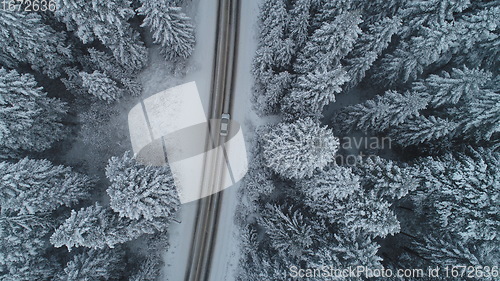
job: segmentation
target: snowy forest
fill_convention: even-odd
[[[252,72],[254,80],[253,107],[265,122],[256,128],[249,171],[241,190],[237,221],[240,227],[241,250],[238,280],[366,280],[366,275],[356,278],[323,278],[311,275],[297,277],[297,269],[312,269],[328,266],[341,269],[360,266],[372,269],[406,269],[439,267],[443,273],[437,279],[426,276],[398,276],[375,278],[369,280],[498,280],[500,219],[499,133],[500,129],[499,30],[500,6],[498,1],[474,0],[263,0],[259,17],[258,48],[254,58]],[[448,266],[479,269],[476,273],[444,277],[443,270]]]
[[[27,1],[5,1],[0,9],[0,257],[0,280],[12,281],[59,280],[156,280],[162,266],[161,252],[168,248],[165,232],[180,204],[169,167],[150,167],[136,162],[131,152],[126,120],[127,110],[136,103],[144,88],[138,75],[151,64],[150,54],[158,54],[162,64],[168,65],[171,76],[181,76],[185,73],[186,61],[192,54],[195,43],[194,22],[184,11],[189,4],[181,1],[145,0],[56,0],[39,2],[42,6],[50,1],[49,8],[26,12]]]
[[[500,73],[500,2],[491,0],[261,0],[256,31],[257,51],[245,55],[253,57],[253,64],[246,74],[253,77],[251,104],[258,121],[239,120],[248,133],[249,171],[239,186],[237,211],[234,217],[238,246],[236,281],[287,280],[499,280],[500,250]],[[158,281],[165,266],[164,253],[169,250],[169,231],[182,208],[170,168],[142,165],[133,156],[127,124],[127,112],[147,94],[157,93],[149,78],[163,89],[173,86],[189,73],[196,42],[196,20],[190,16],[202,0],[49,0],[45,10],[27,11],[27,1],[0,0],[0,281],[92,281],[107,280]],[[293,277],[291,269],[316,269],[325,266],[341,269],[360,266],[383,270],[440,268],[440,277],[414,276],[324,278],[319,276]],[[465,274],[444,276],[445,268],[453,275],[457,267],[466,269]]]

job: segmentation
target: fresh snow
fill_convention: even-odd
[[[186,75],[183,79],[178,79],[174,85],[168,82],[168,78],[171,74],[162,57],[158,49],[150,56],[152,63],[142,74],[142,82],[145,88],[146,92],[152,95],[174,86],[193,81],[197,82],[196,83],[205,112],[206,114],[209,108],[211,83],[213,64],[213,55],[215,51],[216,22],[217,18],[217,1],[213,0],[195,0],[186,7],[187,13],[195,22],[196,34],[196,44],[193,54],[188,63],[188,71]],[[194,229],[197,206],[197,200],[189,203],[181,205],[179,212],[177,217],[180,223],[173,222],[170,226],[168,232],[170,245],[163,257],[165,265],[161,273],[159,280],[168,280],[173,281],[184,280],[185,270],[188,264],[190,245]]]

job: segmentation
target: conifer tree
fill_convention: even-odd
[[[384,95],[378,96],[374,99],[366,101],[362,104],[358,104],[344,108],[335,117],[333,122],[339,131],[346,133],[355,130],[380,132],[384,131],[393,126],[396,126],[404,122],[410,117],[419,115],[419,110],[426,108],[428,102],[427,98],[407,92],[404,95],[394,91],[387,91]]]
[[[313,243],[313,231],[311,226],[307,224],[303,215],[299,211],[283,210],[277,206],[269,206],[268,211],[269,213],[262,218],[259,222],[265,229],[268,236],[269,236],[271,245],[277,250],[282,257],[292,256],[299,259],[304,257],[311,247]]]
[[[53,226],[46,217],[40,217],[33,215],[19,215],[14,212],[10,212],[2,210],[2,214],[0,217],[0,238],[2,242],[0,245],[0,280],[44,280],[52,276],[57,269],[53,261],[48,260],[43,256],[47,250],[46,239],[45,237]]]
[[[387,0],[381,1],[377,0],[371,1],[357,0],[353,0],[353,7],[363,11],[363,17],[364,23],[371,24],[375,24],[385,18],[401,17],[401,10],[405,7],[407,2],[410,2],[410,0]]]
[[[45,74],[51,78],[55,78],[60,76],[63,66],[67,64],[71,61],[72,57],[71,51],[65,43],[66,37],[64,32],[57,32],[49,26],[44,24],[41,17],[36,13],[28,13],[17,11],[11,11],[0,9],[0,53],[0,63],[12,68],[16,67],[19,63],[26,63],[30,64],[32,68]]]
[[[359,39],[356,43],[353,50],[345,60],[345,68],[350,79],[345,88],[349,89],[355,86],[364,78],[365,74],[372,66],[379,56],[388,46],[391,41],[392,37],[397,31],[401,23],[399,18],[384,18],[379,21],[369,26],[367,32],[362,33]]]
[[[440,25],[453,20],[463,11],[472,5],[470,0],[461,0],[457,1],[451,0],[420,0],[418,1],[407,1],[403,7],[399,11],[398,15],[405,19],[404,27],[400,32],[406,37],[410,35],[421,26],[428,27],[434,25]]]
[[[433,264],[443,266],[489,266],[490,268],[496,265],[496,261],[498,261],[498,254],[499,250],[498,242],[491,243],[491,242],[476,243],[473,245],[465,243],[458,237],[447,234],[438,237],[431,235],[425,236],[423,241],[414,241],[414,247],[418,254]]]
[[[412,91],[421,95],[430,95],[430,104],[434,107],[457,104],[461,101],[468,101],[481,94],[480,91],[488,87],[491,83],[492,73],[479,69],[468,69],[465,65],[462,69],[454,68],[449,72],[444,71],[439,75],[431,74],[426,79],[413,83],[412,87]]]
[[[423,27],[419,35],[401,43],[399,47],[392,53],[388,54],[382,59],[381,64],[376,71],[376,79],[382,79],[379,81],[391,85],[402,84],[409,81],[416,80],[424,71],[428,66],[437,62],[448,54],[452,48],[457,48],[457,35],[453,26],[447,22],[442,25],[429,27]]]
[[[313,172],[317,169],[321,169],[334,160],[334,155],[338,147],[338,139],[332,135],[331,130],[321,126],[311,118],[307,118],[298,120],[293,123],[280,123],[264,136],[264,157],[266,165],[280,175],[286,178],[293,179],[299,179],[312,176]]]
[[[66,67],[64,70],[65,74],[66,72],[66,77],[60,79],[61,81],[65,86],[68,91],[72,94],[76,96],[85,96],[87,95],[87,91],[83,86],[83,82],[79,74],[80,70],[76,67]]]
[[[113,79],[118,80],[131,77],[133,73],[130,72],[130,70],[120,65],[116,59],[110,55],[105,52],[97,50],[94,48],[89,48],[88,50],[92,67],[93,68],[102,72],[106,74]]]
[[[456,22],[451,23],[447,21],[441,22],[432,21],[426,26],[421,27],[416,35],[406,40],[402,40],[394,52],[388,54],[382,59],[381,64],[377,69],[376,73],[376,77],[380,82],[392,85],[401,84],[411,80],[415,80],[426,70],[432,65],[445,65],[451,60],[452,56],[458,53],[467,53],[478,45],[485,44],[495,40],[498,36],[494,33],[496,26],[495,20],[500,16],[500,8],[494,7],[495,8],[480,9],[457,19]],[[475,64],[476,66],[481,65],[481,62]]]
[[[162,264],[160,262],[158,258],[148,258],[143,262],[141,264],[138,272],[132,275],[129,279],[129,281],[156,281],[160,275],[161,271],[162,267],[161,269]]]
[[[92,73],[80,72],[79,75],[82,80],[82,86],[86,88],[89,94],[93,95],[100,100],[106,101],[108,104],[119,99],[123,96],[123,90],[119,88],[116,82],[107,76],[107,75],[96,70]]]
[[[450,233],[460,237],[464,240],[498,240],[498,233],[500,229],[500,221],[496,215],[498,211],[497,199],[500,187],[499,167],[500,157],[498,153],[487,149],[476,149],[468,148],[464,153],[448,154],[438,159],[428,158],[420,162],[415,176],[422,178],[417,200],[432,210],[431,218],[435,224]]]
[[[256,88],[257,88],[253,97],[255,110],[261,114],[274,114],[280,111],[282,99],[292,82],[292,75],[286,71],[275,73],[271,70],[269,70],[263,73],[256,74]]]
[[[112,209],[123,217],[137,220],[141,219],[152,220],[157,217],[171,217],[179,207],[180,203],[173,177],[169,168],[160,167],[144,166],[138,163],[131,157],[128,151],[122,158],[115,157],[111,158],[106,169],[106,175],[112,184],[107,190],[107,192],[111,198],[110,203]]]
[[[75,31],[76,34],[85,44],[93,42],[96,38],[100,41],[113,52],[114,57],[120,62],[120,64],[133,72],[141,69],[147,63],[147,52],[136,31],[132,29],[128,21],[135,14],[128,0],[112,0],[103,2],[96,0],[90,2],[83,0],[57,0],[57,9],[56,14],[66,25],[69,31]]]
[[[305,44],[308,38],[309,34],[310,25],[311,17],[311,0],[296,0],[293,7],[290,12],[290,24],[289,22],[290,37],[295,44],[296,50],[301,49]]]
[[[320,267],[326,264],[331,265],[337,268],[345,268],[361,266],[365,266],[372,269],[381,268],[381,264],[382,258],[377,255],[380,246],[369,236],[360,231],[350,232],[346,231],[335,235],[333,240],[321,247],[313,253],[314,257],[310,263],[310,268]]]
[[[359,165],[355,166],[355,174],[359,176],[361,184],[366,190],[369,190],[375,193],[377,197],[385,199],[390,202],[394,200],[401,199],[409,193],[417,188],[419,181],[412,174],[414,171],[407,167],[402,167],[397,162],[376,156],[372,156],[360,160]]]
[[[500,115],[498,111],[500,107],[500,93],[488,91],[481,91],[478,96],[467,105],[464,106],[462,112],[454,112],[453,116],[460,121],[460,131],[466,135],[466,138],[477,141],[484,140],[489,141],[494,140],[500,131]]]
[[[261,24],[259,49],[265,48],[268,51],[270,60],[265,57],[259,63],[267,65],[274,68],[280,69],[287,68],[291,61],[294,49],[293,41],[289,39],[288,34],[286,34],[287,24],[289,17],[284,0],[265,0],[261,9],[260,19]]]
[[[352,195],[357,191],[361,189],[359,177],[352,173],[351,168],[345,168],[334,164],[327,167],[321,172],[309,179],[303,180],[299,182],[298,186],[303,194],[305,195],[305,204],[315,210],[318,214],[323,212],[325,210],[325,206],[336,200],[340,200],[345,199]]]
[[[78,211],[72,210],[71,215],[54,233],[50,239],[51,243],[57,247],[65,246],[70,250],[74,247],[84,246],[89,248],[100,249],[107,247],[113,248],[115,245],[127,242],[135,239],[144,234],[152,234],[159,231],[164,231],[167,227],[169,223],[169,219],[163,218],[157,218],[151,221],[143,219],[136,220],[120,217],[109,208],[105,208],[97,204],[82,209]]]
[[[288,114],[299,116],[316,116],[320,115],[324,107],[330,103],[335,101],[335,94],[340,93],[342,90],[341,86],[349,80],[346,71],[339,67],[330,71],[323,67],[312,72],[299,76],[290,93],[283,100],[284,106],[283,110]]]
[[[312,25],[314,29],[319,29],[323,23],[328,22],[332,22],[340,15],[346,12],[349,12],[355,10],[352,5],[354,1],[352,0],[335,0],[331,1],[325,0],[313,0],[314,12],[313,19],[313,23]]]
[[[257,50],[253,60],[252,70],[255,80],[255,89],[253,99],[255,104],[255,108],[259,114],[271,114],[276,113],[280,110],[281,100],[287,90],[290,86],[293,78],[289,70],[296,47],[293,43],[293,40],[289,37],[287,23],[289,15],[286,9],[285,1],[281,0],[277,1],[267,0],[263,2],[259,16],[259,42]]]
[[[55,281],[72,280],[117,280],[121,277],[121,273],[124,272],[125,253],[123,249],[119,248],[110,249],[108,248],[99,250],[93,249],[87,250],[72,257],[72,260],[67,263],[64,269],[55,279]]]
[[[459,125],[455,122],[433,116],[426,117],[421,115],[410,118],[403,123],[391,129],[390,134],[391,138],[395,140],[399,144],[404,147],[421,144],[427,142],[437,140],[450,135],[454,133],[458,126]]]
[[[138,82],[134,81],[133,77],[133,73],[128,69],[121,66],[116,60],[116,59],[109,55],[104,52],[91,48],[89,50],[90,60],[93,65],[93,68],[98,70],[116,82],[119,82],[124,90],[126,90],[130,95],[135,96],[139,96],[142,92],[142,86]]]
[[[22,214],[27,214],[42,213],[54,210],[61,206],[70,206],[76,203],[80,200],[88,197],[88,191],[93,183],[87,176],[73,172],[71,168],[62,166],[54,166],[49,160],[33,160],[25,158],[16,163],[0,162],[0,178],[2,178],[2,182],[0,182],[0,205],[2,210],[16,211]]]
[[[344,200],[332,202],[330,206],[325,206],[328,215],[327,219],[332,223],[341,225],[341,227],[347,231],[354,231],[359,230],[373,237],[384,237],[400,232],[400,227],[399,222],[394,213],[390,208],[391,204],[379,196],[374,191],[368,192],[358,192]]]
[[[42,151],[49,148],[54,142],[62,138],[64,132],[62,124],[62,120],[66,113],[66,104],[57,99],[49,98],[42,88],[38,86],[33,76],[28,74],[20,74],[14,70],[9,72],[5,68],[0,68],[0,147],[2,150],[19,151]]]
[[[352,49],[356,40],[361,32],[359,25],[362,21],[359,14],[351,12],[345,12],[335,18],[334,22],[325,22],[320,28],[315,31],[305,46],[302,53],[297,56],[297,60],[294,66],[294,70],[299,73],[306,73],[311,72],[320,67],[324,67],[329,70],[339,66],[340,60],[346,56]]]
[[[174,7],[166,1],[156,0],[141,0],[142,5],[138,10],[139,14],[146,15],[142,27],[147,27],[151,30],[154,42],[162,47],[161,52],[168,61],[177,58],[186,59],[192,55],[195,43],[195,39],[194,28],[190,18],[182,12],[180,7]]]

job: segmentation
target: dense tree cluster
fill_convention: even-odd
[[[56,141],[62,138],[64,134],[63,123],[63,119],[67,111],[67,104],[57,99],[48,97],[42,87],[39,87],[33,76],[29,74],[19,74],[16,70],[9,71],[0,67],[0,151],[13,153],[24,151],[42,151],[48,149]]]
[[[122,157],[111,157],[126,150],[116,148],[117,133],[103,130],[102,125],[119,116],[116,109],[126,108],[118,102],[126,96],[139,96],[144,93],[138,75],[149,64],[148,55],[153,44],[158,44],[167,64],[183,64],[193,53],[195,38],[193,21],[183,12],[184,1],[74,0],[55,0],[56,11],[43,10],[44,3],[38,3],[40,11],[23,11],[28,2],[7,1],[0,11],[0,161],[0,280],[155,280],[160,272],[162,251],[169,246],[155,235],[166,237],[166,229],[180,204],[169,167],[152,167],[140,165],[128,152]],[[140,237],[158,244],[139,254],[126,243]],[[106,146],[107,152],[99,154],[102,166],[86,160],[94,153],[81,145]],[[119,142],[126,142],[127,138],[120,135]],[[151,32],[154,42],[146,40]],[[110,157],[108,168],[105,163]]]
[[[138,163],[126,152],[123,157],[110,159],[105,173],[112,185],[106,190],[110,198],[110,207],[104,207],[97,203],[94,205],[77,211],[73,210],[70,217],[55,231],[51,238],[51,242],[57,247],[65,246],[69,248],[82,246],[101,250],[107,246],[112,248],[116,245],[133,240],[144,234],[153,234],[160,231],[165,231],[172,217],[178,209],[180,203],[170,170],[162,167],[144,166]]]
[[[498,147],[500,116],[498,65],[498,14],[500,10],[496,1],[453,1],[449,0],[389,1],[264,0],[261,6],[259,44],[254,58],[253,73],[255,81],[253,101],[255,110],[262,115],[276,115],[280,123],[259,128],[254,144],[252,165],[240,195],[239,220],[243,236],[240,280],[288,280],[291,266],[316,269],[328,264],[338,268],[361,265],[373,268],[410,268],[451,265],[493,266],[498,264],[499,202],[499,160]],[[344,147],[343,138],[359,138],[389,138],[389,147]],[[331,105],[341,98],[346,107]],[[354,157],[352,164],[341,160],[346,156]]]

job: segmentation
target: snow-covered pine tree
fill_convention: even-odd
[[[141,263],[139,267],[139,271],[132,275],[128,280],[131,281],[154,281],[158,280],[159,275],[160,276],[162,268],[162,263],[161,263],[159,258],[148,258],[143,262]]]
[[[254,109],[260,114],[274,114],[280,111],[281,106],[281,102],[285,92],[289,89],[292,82],[292,75],[286,71],[275,73],[270,69],[264,72],[259,71],[254,68],[254,75],[256,79],[256,88],[255,93],[253,96]],[[258,50],[254,61],[258,60],[257,56],[259,56]],[[254,67],[256,67],[255,63]]]
[[[389,134],[392,139],[400,145],[404,147],[420,144],[441,139],[448,136],[453,135],[459,125],[458,123],[445,119],[433,116],[426,117],[426,116],[420,115],[411,117],[405,121],[403,123],[391,128]]]
[[[253,99],[255,105],[254,107],[259,114],[272,114],[279,112],[282,97],[290,86],[293,78],[289,71],[292,58],[296,47],[293,42],[289,37],[287,23],[289,17],[284,0],[267,0],[263,2],[259,16],[259,44],[253,60],[252,71],[255,81],[255,89]]]
[[[25,260],[20,263],[13,264],[9,264],[5,267],[0,267],[0,280],[18,280],[22,281],[39,280],[51,280],[57,270],[59,265],[54,260],[50,260],[41,256],[36,256],[31,259]]]
[[[424,241],[415,241],[413,247],[420,256],[429,262],[435,265],[446,266],[475,266],[480,267],[487,266],[492,267],[496,265],[498,261],[498,255],[500,248],[497,242],[486,242],[470,244],[466,243],[458,237],[447,234],[438,236],[430,234],[424,237]],[[495,279],[486,279],[490,281]]]
[[[329,70],[338,67],[340,62],[352,49],[356,40],[361,32],[359,25],[362,21],[359,13],[351,12],[345,12],[336,17],[334,21],[330,22],[324,22],[321,27],[314,32],[305,46],[302,52],[297,56],[297,60],[294,66],[295,72],[304,74],[311,72],[320,67],[323,67]]]
[[[444,71],[439,75],[432,74],[424,80],[414,82],[412,86],[412,91],[422,96],[426,95],[430,96],[430,105],[434,107],[445,105],[453,105],[460,102],[469,101],[475,97],[482,94],[480,90],[488,88],[491,83],[492,73],[481,69],[470,69],[465,66],[462,68],[454,68],[449,72]]]
[[[329,163],[333,161],[339,144],[338,140],[329,128],[323,127],[311,118],[304,118],[291,123],[281,123],[277,125],[269,132],[264,137],[263,154],[264,152],[265,165],[270,168],[283,177],[290,179],[299,179],[312,176],[313,172],[324,167]]]
[[[391,208],[391,204],[374,192],[370,191],[365,192],[359,191],[343,200],[334,201],[324,207],[323,213],[328,214],[326,218],[333,224],[339,225],[344,231],[353,232],[359,230],[373,237],[384,237],[400,232],[400,227],[399,222]]]
[[[86,90],[83,86],[83,82],[79,74],[80,70],[76,67],[67,67],[63,69],[67,77],[61,78],[61,82],[65,85],[66,89],[72,94],[76,96],[83,96],[87,95],[87,91]]]
[[[36,13],[28,13],[16,11],[12,12],[4,9],[0,9],[0,50],[2,54],[0,57],[0,63],[13,68],[19,63],[27,63],[31,65],[33,69],[42,72],[51,78],[55,78],[60,76],[63,66],[69,63],[72,59],[72,55],[69,47],[65,45],[66,36],[64,32],[57,32],[49,26],[44,24],[41,17]]]
[[[404,83],[411,80],[415,80],[432,65],[445,65],[452,59],[452,55],[459,53],[465,54],[482,44],[487,44],[498,39],[498,35],[495,32],[497,24],[496,21],[500,16],[500,7],[489,7],[491,8],[475,10],[473,13],[464,15],[454,22],[442,21],[444,22],[430,21],[428,26],[419,26],[417,34],[407,40],[402,40],[394,52],[388,54],[382,59],[381,64],[377,69],[375,77],[380,83],[392,85]],[[482,64],[482,60],[472,65],[478,66]]]
[[[137,163],[130,154],[130,152],[126,152],[122,157],[114,157],[110,159],[106,168],[106,175],[112,185],[106,190],[110,198],[110,205],[112,209],[123,217],[137,220],[141,219],[152,220],[157,217],[171,218],[180,206],[179,196],[175,186],[173,175],[168,167],[161,167],[145,166]]]
[[[415,80],[431,65],[443,59],[449,60],[451,49],[457,47],[457,32],[453,25],[449,23],[444,23],[441,25],[434,25],[430,27],[422,27],[419,36],[415,36],[408,40],[402,42],[394,52],[388,54],[382,58],[381,63],[375,71],[375,79],[382,83],[389,85],[394,85],[406,83],[408,81]]]
[[[372,238],[361,231],[346,231],[334,235],[334,239],[323,245],[316,251],[313,253],[314,257],[309,263],[308,268],[315,268],[323,266],[326,264],[331,265],[337,268],[346,268],[360,266],[365,266],[372,269],[381,268],[381,264],[382,258],[377,255],[377,253],[380,247]]]
[[[82,80],[82,86],[87,89],[88,93],[94,96],[100,100],[106,101],[107,103],[111,103],[121,98],[124,94],[124,90],[118,87],[117,83],[105,74],[96,70],[92,73],[80,72],[79,75]]]
[[[119,247],[111,249],[107,248],[103,249],[93,249],[85,250],[81,253],[74,255],[71,261],[68,262],[62,272],[57,275],[54,281],[81,280],[119,280],[125,271],[125,251]]]
[[[134,74],[128,69],[123,67],[117,62],[115,58],[102,51],[99,51],[91,47],[88,51],[90,56],[90,61],[93,65],[92,66],[93,68],[98,70],[123,86],[119,88],[124,88],[130,95],[135,96],[139,96],[142,92],[142,85],[133,79]]]
[[[147,64],[148,60],[148,52],[140,38],[140,34],[136,31],[130,27],[131,28],[127,29],[125,34],[121,35],[115,39],[107,45],[112,51],[113,55],[122,66],[127,69],[127,72],[133,73],[137,73]]]
[[[194,49],[195,39],[194,27],[189,17],[183,13],[180,7],[175,7],[167,1],[157,0],[141,0],[142,6],[137,10],[140,14],[146,16],[141,27],[147,27],[151,30],[153,38],[153,42],[161,46],[161,52],[167,60],[172,60],[177,58],[186,59],[191,56]]]
[[[324,107],[330,103],[335,101],[335,94],[342,92],[342,85],[347,82],[349,78],[345,70],[340,67],[330,70],[323,66],[311,72],[298,76],[298,77],[290,93],[286,95],[283,101],[283,111],[290,115],[295,117],[320,116]]]
[[[42,213],[52,211],[63,205],[68,207],[76,203],[82,199],[88,198],[90,188],[94,183],[89,177],[72,171],[72,169],[61,165],[55,167],[49,160],[34,160],[25,158],[16,163],[0,162],[0,177],[2,180],[0,183],[0,206],[3,211],[15,211],[21,214],[29,214]]]
[[[354,4],[354,0],[312,0],[313,11],[313,15],[312,24],[313,29],[317,29],[321,27],[325,22],[331,22],[335,20],[338,16],[345,12],[351,11],[355,10],[352,4]]]
[[[453,112],[454,119],[460,121],[460,132],[464,134],[466,139],[470,139],[475,141],[479,141],[483,140],[487,141],[491,141],[498,137],[500,130],[500,116],[499,112],[500,106],[500,93],[487,90],[483,91],[480,91],[478,96],[469,103],[465,105],[461,111]]]
[[[397,200],[402,198],[412,191],[416,189],[419,183],[417,179],[412,176],[413,170],[407,167],[402,167],[397,162],[376,156],[371,156],[361,160],[358,165],[355,166],[355,173],[361,180],[361,184],[365,190],[370,190],[374,192],[377,197],[383,198],[390,202],[393,200]]]
[[[38,217],[34,215],[22,215],[2,210],[2,215],[0,217],[0,238],[2,242],[0,245],[0,280],[44,280],[53,274],[55,270],[53,264],[42,256],[45,252],[47,248],[45,237],[53,226],[45,217]]]
[[[272,193],[275,189],[275,185],[271,178],[270,172],[260,166],[255,166],[259,168],[252,168],[247,172],[247,176],[243,179],[243,184],[242,193],[241,204],[245,206],[245,210],[248,214],[257,213],[257,210],[260,199],[261,200]]]
[[[294,45],[288,34],[286,33],[288,24],[289,16],[288,12],[286,9],[286,4],[284,0],[265,0],[261,8],[260,18],[259,18],[261,25],[259,45],[259,49],[264,49],[268,51],[270,60],[269,61],[265,55],[257,64],[262,64],[269,65],[269,68],[286,69],[290,64],[292,57],[294,54]]]
[[[296,51],[302,49],[308,39],[309,35],[310,24],[311,18],[311,0],[298,0],[293,4],[293,8],[290,10],[289,27],[290,37],[293,41],[296,49]]]
[[[9,72],[5,68],[0,68],[0,147],[2,150],[19,151],[42,151],[49,148],[54,142],[63,138],[64,134],[62,120],[66,113],[67,109],[66,104],[57,99],[49,98],[42,88],[38,86],[33,76],[28,74],[21,75],[14,70]]]
[[[397,31],[401,24],[400,18],[395,17],[393,18],[384,18],[369,26],[367,31],[362,33],[359,39],[356,43],[352,51],[345,60],[344,65],[350,79],[344,88],[349,89],[357,85],[365,77],[365,73],[370,69],[379,56],[388,46],[393,36]]]
[[[498,202],[498,196],[500,192],[500,153],[481,148],[475,149],[469,148],[463,153],[448,154],[440,158],[434,159],[429,157],[420,162],[414,176],[422,179],[421,184],[417,190],[419,195],[413,197],[417,202],[432,211],[430,218],[439,227],[452,234],[460,237],[465,241],[485,240],[498,241],[498,234],[500,230],[500,221],[496,215],[499,209]]]
[[[103,51],[100,51],[94,48],[89,48],[88,50],[90,58],[90,62],[93,68],[102,72],[106,74],[110,77],[116,80],[120,80],[125,78],[129,78],[134,74],[130,72],[130,70],[120,65],[116,59],[110,55]]]
[[[460,13],[472,5],[470,0],[420,0],[418,1],[405,1],[404,6],[398,11],[398,15],[404,19],[404,25],[400,32],[401,35],[406,38],[412,35],[422,26],[427,27],[434,25],[441,25],[451,21],[454,21]]]
[[[113,248],[116,244],[121,244],[136,239],[144,234],[152,234],[166,229],[170,220],[163,218],[156,218],[150,221],[144,219],[134,220],[121,217],[110,208],[105,208],[97,204],[82,209],[78,211],[72,210],[71,215],[54,233],[50,239],[51,243],[57,247],[65,246],[70,250],[74,247],[84,246],[89,248],[100,249],[107,247]]]
[[[310,179],[301,181],[298,186],[305,197],[305,204],[311,208],[317,215],[326,220],[331,224],[337,226],[337,229],[343,229],[349,232],[354,231],[360,231],[374,237],[382,237],[399,232],[399,222],[391,210],[391,204],[382,197],[391,197],[383,192],[391,192],[385,188],[390,184],[388,179],[384,184],[379,182],[377,187],[369,186],[373,190],[365,191],[361,188],[360,178],[349,169],[334,165]]]
[[[141,95],[143,91],[143,88],[141,84],[132,79],[128,78],[124,78],[120,80],[120,82],[128,93],[129,94],[136,97]]]
[[[410,0],[374,0],[370,1],[360,0],[352,0],[354,9],[362,10],[363,18],[364,22],[368,25],[375,24],[385,18],[391,18],[396,17],[401,14],[400,10],[405,7],[407,2],[410,2]]]
[[[345,107],[334,117],[333,122],[335,129],[345,134],[353,130],[360,130],[365,132],[369,131],[380,132],[384,131],[393,126],[396,126],[404,122],[410,117],[419,115],[419,110],[426,108],[428,102],[427,98],[408,92],[403,94],[393,91],[388,91],[383,95],[378,95],[375,99],[369,100],[361,104]]]
[[[351,169],[332,164],[319,173],[309,179],[299,181],[298,187],[305,197],[305,204],[312,208],[316,213],[326,217],[328,216],[327,207],[333,201],[345,199],[361,189],[359,176],[353,174]]]
[[[488,3],[473,3],[477,5],[475,12],[464,14],[463,19],[456,23],[460,35],[459,39],[466,48],[459,48],[457,54],[453,58],[453,62],[457,65],[461,65],[466,64],[472,67],[482,67],[494,72],[498,69],[500,62],[498,58],[500,54],[500,48],[497,47],[500,43],[500,36],[497,31],[498,29],[498,19],[500,15],[500,8],[492,2]]]
[[[133,72],[140,70],[147,62],[147,53],[143,43],[140,40],[137,31],[133,30],[128,21],[135,13],[130,6],[130,1],[126,0],[114,0],[104,1],[92,0],[91,2],[84,0],[56,0],[57,8],[56,14],[66,25],[69,31],[75,31],[76,35],[86,44],[98,39],[113,52],[114,57],[118,60],[121,65]]]
[[[312,228],[302,214],[298,210],[292,211],[290,208],[283,210],[283,207],[278,206],[268,206],[267,211],[259,221],[259,224],[265,229],[266,235],[269,236],[272,247],[276,249],[282,258],[290,257],[301,259],[305,258],[313,243],[314,233]]]

